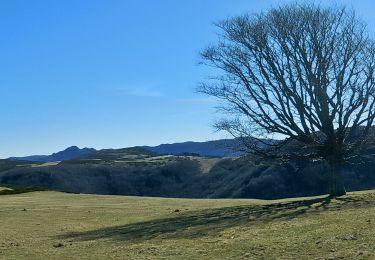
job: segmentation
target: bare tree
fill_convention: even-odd
[[[253,15],[244,15],[225,20],[217,24],[220,31],[218,43],[208,47],[201,53],[203,63],[218,70],[218,74],[199,87],[200,92],[213,96],[222,101],[220,108],[228,117],[216,124],[217,129],[229,131],[233,136],[242,138],[250,149],[258,154],[288,158],[303,158],[327,161],[330,167],[330,194],[335,197],[346,193],[341,174],[338,168],[343,162],[358,152],[370,139],[371,129],[375,116],[375,86],[374,82],[375,56],[375,45],[369,34],[365,24],[356,18],[354,11],[343,8],[325,8],[311,4],[295,4],[271,9],[267,12]],[[284,140],[277,143],[265,141],[275,136]],[[300,145],[301,149],[285,149],[291,143]],[[248,140],[259,140],[248,144]]]

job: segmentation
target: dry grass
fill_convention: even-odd
[[[61,161],[54,161],[52,162],[48,162],[36,164],[32,164],[31,167],[45,167],[54,166],[58,165]]]
[[[0,187],[0,192],[3,191],[10,191],[14,189],[7,187],[6,187]]]
[[[344,197],[333,200],[324,197],[304,198],[289,200],[268,201],[252,200],[239,200],[173,199],[69,194],[54,192],[36,192],[14,195],[0,196],[0,258],[5,259],[196,259],[353,259],[375,259],[375,193],[370,191],[350,194]]]

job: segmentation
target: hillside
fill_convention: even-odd
[[[27,161],[21,160],[14,160],[4,159],[0,159],[0,172],[6,171],[7,170],[19,168],[26,167],[34,167],[42,165],[44,163],[38,162]]]
[[[156,146],[143,146],[142,148],[146,149],[152,152],[159,154],[170,154],[177,155],[186,153],[197,154],[203,156],[238,156],[244,153],[238,152],[238,148],[242,147],[242,143],[237,139],[222,139],[220,140],[209,141],[203,142],[187,142],[167,144],[163,144]]]
[[[375,259],[375,228],[375,191],[351,193],[331,201],[324,196],[273,201],[249,200],[201,200],[67,194],[55,192],[38,192],[0,196],[0,217],[1,221],[0,252],[0,259],[105,259],[110,255],[112,259],[307,259]]]
[[[237,139],[221,139],[219,140],[200,142],[193,142],[191,141],[179,143],[163,144],[156,146],[140,146],[117,149],[108,149],[96,150],[93,148],[81,148],[74,146],[69,147],[62,151],[57,152],[50,155],[33,155],[21,157],[11,157],[7,159],[12,160],[28,161],[39,162],[47,162],[71,160],[82,158],[89,158],[93,156],[102,156],[114,153],[118,154],[120,152],[129,154],[129,152],[138,153],[157,155],[155,154],[163,155],[167,154],[172,155],[193,154],[201,156],[208,156],[219,157],[228,156],[232,157],[244,154],[237,151],[243,144]]]
[[[156,146],[147,146],[131,147],[120,149],[108,149],[96,150],[92,148],[83,148],[81,149],[76,146],[72,146],[62,151],[57,152],[50,155],[33,155],[21,157],[11,157],[7,159],[12,160],[28,161],[39,162],[49,162],[71,160],[82,158],[89,158],[101,156],[101,157],[110,155],[112,153],[116,153],[115,157],[120,153],[130,154],[130,152],[135,154],[139,153],[151,155],[163,155],[167,154],[170,155],[193,154],[203,156],[212,156],[216,157],[231,156],[237,156],[243,154],[235,150],[241,146],[241,143],[235,139],[222,139],[220,140],[202,142],[187,142],[179,143],[163,144]]]
[[[324,194],[328,191],[328,178],[327,169],[324,164],[318,162],[300,161],[280,162],[248,157],[208,157],[192,155],[159,155],[139,147],[134,148],[101,150],[81,157],[77,159],[58,162],[36,163],[18,165],[13,161],[7,161],[8,168],[0,171],[0,183],[39,187],[60,191],[84,193],[138,196],[147,196],[189,198],[247,198],[270,199],[319,195]],[[375,163],[371,155],[366,162],[344,165],[342,170],[344,175],[345,184],[348,191],[371,189],[375,187],[375,177],[373,170]]]

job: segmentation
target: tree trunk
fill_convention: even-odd
[[[329,161],[330,181],[329,186],[330,184],[330,191],[329,189],[330,197],[336,197],[341,196],[346,194],[346,192],[342,175],[340,169],[340,162],[336,161]]]

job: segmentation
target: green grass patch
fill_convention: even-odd
[[[236,199],[180,199],[70,194],[47,191],[5,196],[0,196],[0,259],[375,259],[375,191],[351,193],[347,196],[331,200],[325,196],[271,201]]]

